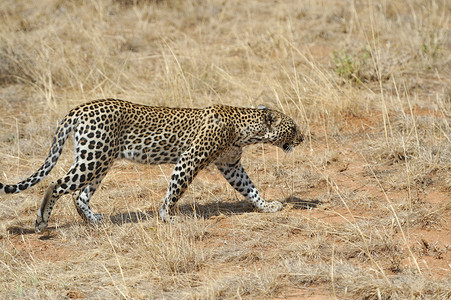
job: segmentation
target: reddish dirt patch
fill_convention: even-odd
[[[418,263],[425,273],[444,278],[448,278],[451,273],[451,229],[451,218],[447,218],[441,225],[440,228],[432,229],[416,229],[409,232],[410,247],[418,254],[419,258]]]
[[[273,298],[276,300],[288,299],[289,300],[308,300],[306,299],[313,300],[325,300],[336,299],[336,297],[330,296],[323,288],[319,287],[312,287],[301,290],[302,289],[291,289],[284,291],[280,297]]]
[[[355,116],[356,115],[349,114],[344,117],[343,128],[340,129],[343,134],[352,133],[370,132],[374,129],[381,123],[382,119],[382,114],[379,112],[371,112],[371,114]]]
[[[44,235],[34,234],[8,236],[12,253],[17,253],[20,257],[26,261],[42,260],[51,262],[62,261],[66,261],[72,257],[76,257],[77,255],[71,247],[67,247],[62,245],[61,241],[57,238],[55,233],[51,233],[49,236]],[[51,239],[57,239],[54,241]]]

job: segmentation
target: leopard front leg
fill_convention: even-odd
[[[175,205],[199,171],[212,162],[228,148],[231,140],[233,140],[235,133],[227,122],[218,122],[220,118],[214,114],[206,116],[204,126],[200,129],[198,134],[192,143],[191,147],[181,155],[172,173],[167,192],[159,213],[162,220],[166,222],[171,220],[170,216]],[[215,137],[211,139],[205,137]]]
[[[172,220],[171,216],[175,205],[199,171],[211,162],[217,155],[217,151],[207,154],[198,155],[200,153],[193,148],[182,154],[172,173],[171,177],[165,198],[159,212],[161,218],[164,222],[168,222]]]
[[[175,205],[194,178],[200,168],[199,166],[197,171],[193,164],[192,156],[188,151],[181,156],[172,173],[171,177],[165,198],[159,212],[161,219],[165,222],[171,221],[171,216]]]
[[[239,158],[235,162],[229,163],[223,161],[219,161],[215,162],[216,165],[230,185],[252,203],[252,205],[260,211],[270,213],[280,211],[283,207],[282,203],[278,201],[273,201],[269,202],[264,200],[260,195],[257,189],[254,185],[244,169],[241,164]]]

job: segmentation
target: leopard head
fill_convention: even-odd
[[[286,152],[290,152],[293,148],[301,143],[305,139],[299,128],[296,124],[291,118],[284,114],[275,110],[269,109],[260,105],[257,109],[261,109],[264,114],[264,119],[266,131],[263,137],[265,141],[281,148]]]

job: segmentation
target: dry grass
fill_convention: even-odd
[[[80,221],[69,196],[62,198],[52,214],[50,235],[33,234],[32,225],[46,185],[64,174],[72,159],[70,141],[56,168],[43,183],[21,194],[0,197],[0,294],[1,298],[44,299],[76,298],[173,299],[308,298],[312,296],[364,299],[450,299],[451,231],[451,134],[450,3],[440,0],[378,1],[177,1],[122,1],[3,1],[0,5],[0,182],[13,183],[26,177],[42,164],[58,121],[71,107],[95,98],[116,97],[151,105],[201,107],[216,103],[244,106],[263,104],[281,110],[294,118],[306,133],[307,141],[289,156],[270,146],[249,146],[242,162],[266,199],[284,201],[285,209],[275,214],[254,213],[212,167],[202,172],[188,190],[180,203],[181,222],[171,225],[160,223],[156,212],[165,193],[172,166],[143,166],[118,161],[92,200],[94,210],[105,213],[112,221],[95,228]]]

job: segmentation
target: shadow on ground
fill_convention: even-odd
[[[317,207],[321,205],[322,203],[321,201],[317,200],[303,200],[303,199],[292,196],[290,196],[283,201],[284,204],[291,204],[293,209],[302,209],[300,210],[308,209],[312,209]]]
[[[36,232],[34,228],[33,228],[22,226],[14,225],[16,226],[11,226],[7,228],[7,232],[12,235],[24,235],[33,234],[37,233],[37,234],[42,234],[42,236],[38,238],[41,240],[47,240],[52,239],[55,235],[53,234],[52,236],[51,232],[53,232],[58,228],[67,228],[71,226],[71,223],[67,223],[61,226],[51,226],[47,228],[40,233]]]
[[[180,204],[177,208],[176,214],[191,217],[195,215],[198,218],[208,219],[220,215],[239,215],[254,211],[252,205],[246,201],[235,201],[233,202],[215,202],[204,204]],[[148,220],[158,216],[158,213],[151,211],[145,212],[128,212],[120,213],[110,217],[111,222],[118,225],[129,223],[135,223]],[[305,200],[292,196],[291,196],[282,201],[284,206],[291,205],[293,209],[298,209],[302,210],[315,208],[322,204],[322,202],[318,200]]]
[[[190,217],[195,215],[199,218],[209,219],[209,218],[220,215],[240,214],[253,211],[252,207],[249,203],[242,201],[238,201],[234,202],[217,202],[205,204],[197,204],[193,205],[189,204],[181,204],[176,207],[175,215],[180,215]],[[135,223],[145,221],[153,218],[158,217],[158,213],[154,211],[148,211],[144,212],[140,211],[136,212],[125,212],[110,216],[110,220],[113,224],[120,225],[130,223]]]
[[[7,230],[8,233],[14,235],[22,235],[35,233],[35,231],[34,229],[18,226],[10,226],[12,227],[8,227]]]
[[[197,204],[193,205],[189,204],[182,204],[178,206],[176,213],[177,214],[190,217],[196,215],[197,218],[209,219],[209,218],[221,215],[239,215],[254,211],[252,205],[246,201],[236,201],[232,202],[215,202],[204,204]],[[112,223],[117,225],[121,225],[129,223],[136,223],[146,221],[154,218],[158,216],[158,213],[151,211],[139,211],[133,212],[125,212],[110,216],[109,218]],[[315,208],[322,204],[322,202],[318,200],[305,200],[292,196],[291,196],[282,201],[284,207],[291,205],[293,209],[298,209],[302,210]],[[14,235],[22,235],[35,233],[34,228],[30,228],[19,226],[12,226],[7,228],[8,233]],[[56,227],[51,227],[47,228],[48,232],[56,230]],[[71,224],[65,224],[62,226],[58,226],[58,228],[69,227]]]
[[[139,211],[137,212],[127,212],[121,213],[111,216],[110,215],[110,220],[113,224],[120,225],[130,223],[136,223],[146,221],[150,219],[154,218],[154,212],[148,211],[150,212],[145,212]]]

